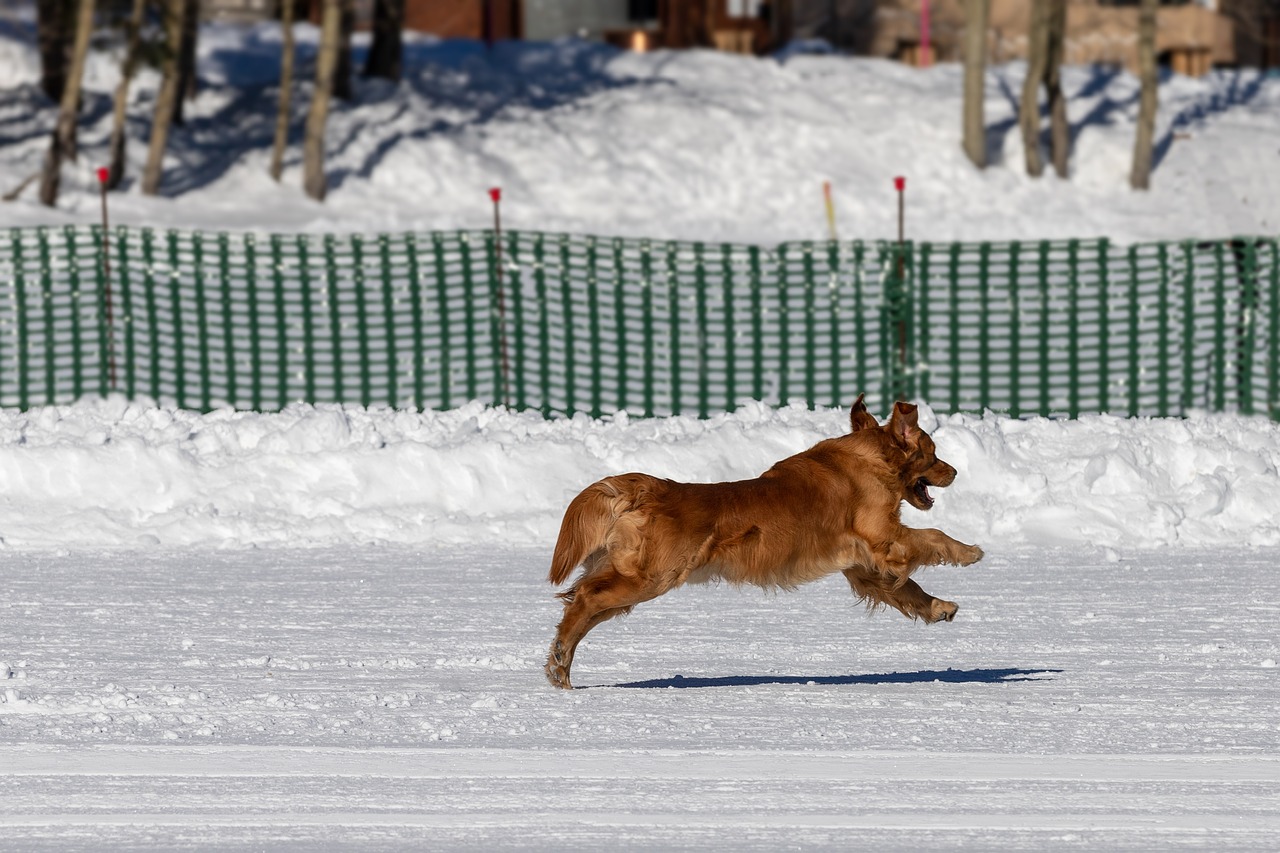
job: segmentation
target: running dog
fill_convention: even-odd
[[[898,401],[887,424],[880,426],[860,396],[851,409],[851,432],[783,460],[755,479],[711,484],[682,483],[637,473],[608,477],[586,488],[570,503],[562,523],[549,574],[552,584],[562,585],[579,564],[585,569],[570,588],[558,595],[565,608],[544,670],[552,686],[571,689],[570,673],[576,646],[593,627],[686,583],[721,579],[734,583],[786,589],[841,571],[857,596],[871,608],[890,606],[911,618],[931,623],[955,618],[957,604],[931,596],[909,577],[922,565],[972,565],[984,556],[981,548],[960,542],[936,529],[910,529],[900,522],[901,501],[926,511],[935,504],[929,488],[950,486],[958,472],[936,456],[934,440],[918,426],[917,407]]]

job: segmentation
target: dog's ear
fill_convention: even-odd
[[[916,405],[902,402],[896,402],[888,427],[890,434],[904,446],[913,446],[917,443],[920,432],[918,424],[918,411]]]
[[[880,426],[874,416],[870,414],[864,401],[864,394],[860,394],[852,406],[850,418],[852,431],[856,432],[863,429],[876,428]]]

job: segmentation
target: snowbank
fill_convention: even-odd
[[[300,405],[272,415],[225,411],[203,414],[110,400],[0,414],[0,533],[5,545],[24,549],[320,545],[387,542],[419,545],[497,540],[551,546],[564,506],[579,489],[602,476],[634,470],[697,482],[753,477],[778,459],[847,430],[846,412],[752,406],[704,421],[689,417],[631,421],[624,413],[598,422],[584,416],[554,420],[473,405],[449,412],[414,412]],[[926,409],[924,421],[960,477],[928,515],[905,508],[907,524],[943,527],[958,537],[997,549],[1004,543],[1104,545],[1122,550],[1170,545],[1280,545],[1280,516],[1274,510],[1280,489],[1280,426],[1261,418],[1207,416],[1181,420],[1130,420],[1103,416],[1065,422],[956,415],[938,419]]]

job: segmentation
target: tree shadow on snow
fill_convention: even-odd
[[[962,670],[953,669],[830,676],[793,676],[779,675],[704,677],[686,677],[678,675],[668,678],[599,686],[612,686],[622,688],[703,688],[778,685],[818,685],[831,686],[932,683],[963,683],[996,684],[1029,681],[1049,681],[1053,675],[1064,671],[1057,669],[998,668]]]

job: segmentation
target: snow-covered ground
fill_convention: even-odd
[[[1205,415],[1184,420],[923,418],[960,476],[928,516],[907,509],[908,524],[937,526],[988,551],[978,566],[924,571],[922,586],[961,605],[955,623],[926,626],[857,607],[841,577],[778,595],[716,586],[679,590],[595,630],[580,649],[571,694],[550,689],[541,668],[560,609],[544,579],[560,513],[575,491],[602,475],[635,469],[694,481],[747,477],[847,426],[845,412],[754,407],[710,419],[553,419],[470,406],[437,414],[299,406],[277,414],[184,412],[116,399],[0,415],[0,845],[7,849],[853,849],[1273,849],[1280,826],[1280,604],[1275,593],[1280,552],[1280,427],[1263,419]],[[481,46],[416,38],[403,85],[359,82],[360,99],[333,114],[328,158],[334,187],[324,206],[302,196],[296,145],[280,187],[266,179],[279,31],[212,27],[201,36],[202,93],[173,139],[164,198],[144,199],[133,184],[113,198],[115,222],[224,229],[372,231],[486,226],[489,186],[504,186],[511,227],[763,242],[826,236],[820,183],[833,180],[842,237],[893,234],[892,175],[909,177],[911,236],[935,239],[1109,236],[1120,241],[1280,231],[1280,80],[1245,71],[1164,80],[1153,192],[1125,189],[1138,87],[1131,75],[1100,69],[1067,69],[1075,145],[1072,180],[1025,178],[1012,115],[1022,67],[992,68],[986,110],[995,165],[978,174],[958,150],[960,71],[822,56],[757,60],[700,52],[635,56],[585,44]],[[0,11],[0,191],[37,170],[54,114],[39,92],[29,12]],[[89,65],[82,161],[68,168],[57,212],[25,196],[0,208],[0,226],[95,221],[92,173],[106,146],[115,57],[95,53]],[[141,167],[156,76],[141,75],[130,126],[132,175]],[[314,55],[314,31],[302,27],[304,67]]]
[[[975,568],[926,571],[922,585],[961,604],[956,622],[925,627],[882,612],[868,618],[838,576],[779,596],[718,586],[681,589],[593,632],[579,652],[572,694],[548,688],[540,668],[559,609],[543,579],[548,549],[476,537],[474,544],[271,550],[162,549],[122,554],[11,554],[5,557],[0,637],[14,675],[0,687],[0,832],[10,849],[206,849],[214,845],[251,849],[903,849],[1273,849],[1280,826],[1280,704],[1274,552],[1235,548],[1110,552],[1084,544],[1058,549],[1016,547],[989,539],[989,557]]]
[[[1138,95],[1137,78],[1114,68],[1073,67],[1063,70],[1074,147],[1070,179],[1026,177],[1015,112],[1025,65],[993,66],[987,79],[986,118],[992,166],[983,173],[972,168],[959,148],[961,68],[949,63],[923,71],[888,61],[809,55],[759,59],[702,51],[632,54],[589,43],[500,43],[491,53],[477,42],[411,38],[401,85],[356,79],[357,99],[335,107],[329,124],[327,160],[331,189],[326,204],[311,202],[301,191],[300,137],[294,139],[280,186],[267,179],[279,73],[280,28],[205,27],[200,42],[201,95],[186,107],[188,125],[172,134],[162,198],[144,198],[134,182],[112,198],[114,222],[171,227],[362,232],[485,227],[492,221],[487,188],[504,187],[504,223],[513,228],[634,236],[759,242],[827,238],[821,183],[832,181],[841,237],[871,239],[896,235],[895,174],[908,177],[908,232],[919,240],[1109,237],[1117,241],[1280,233],[1280,78],[1251,70],[1217,71],[1199,80],[1169,75],[1162,80],[1153,190],[1138,194],[1127,187]],[[40,92],[33,26],[19,14],[0,12],[0,171],[6,192],[40,167],[56,112]],[[81,161],[67,170],[58,212],[40,207],[32,186],[17,203],[0,204],[0,225],[97,221],[95,168],[102,164],[111,127],[111,97],[119,75],[117,53],[93,53],[87,72]],[[129,174],[141,174],[158,76],[149,71],[138,75],[130,121]],[[316,42],[315,28],[299,26],[302,83],[294,100],[296,133],[303,125]]]
[[[907,509],[910,524],[935,524],[988,550],[978,566],[924,571],[921,585],[961,606],[957,622],[925,627],[889,613],[864,614],[839,576],[784,595],[714,586],[679,590],[593,632],[579,652],[574,693],[550,689],[540,670],[560,609],[544,579],[561,509],[576,490],[604,473],[640,469],[701,481],[752,476],[778,458],[846,428],[845,412],[754,408],[712,419],[552,420],[479,408],[429,414],[300,407],[270,415],[171,411],[113,401],[0,415],[0,803],[0,831],[26,849],[83,847],[310,849],[317,846],[580,849],[848,847],[853,836],[870,848],[1272,849],[1280,823],[1280,605],[1275,596],[1280,427],[1266,420],[1219,416],[1167,422],[1096,417],[1074,422],[924,415],[959,478],[928,516]]]

